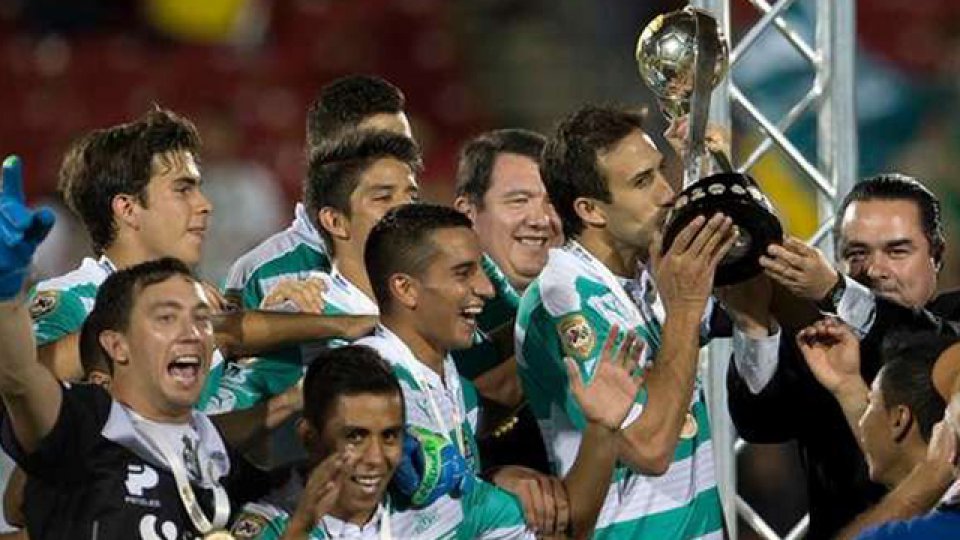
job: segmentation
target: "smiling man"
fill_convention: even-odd
[[[324,284],[322,313],[335,316],[346,315],[373,319],[379,313],[364,265],[364,246],[371,227],[391,208],[417,200],[420,195],[416,177],[422,166],[419,149],[409,137],[382,131],[357,131],[335,141],[328,141],[315,148],[309,162],[304,199],[305,210],[332,258],[332,265],[328,273],[309,266],[310,256],[300,249],[285,251],[288,245],[282,234],[250,253],[251,258],[279,251],[278,257],[265,263],[261,270],[272,279],[315,277]],[[302,376],[311,358],[324,347],[343,343],[343,339],[306,342],[297,346],[271,352],[230,368],[221,382],[217,402],[219,410],[247,409],[291,388]]]
[[[448,497],[431,506],[432,514],[411,505],[408,499],[386,488],[400,466],[409,464],[404,431],[405,416],[404,393],[390,366],[373,350],[364,346],[351,345],[322,352],[308,370],[304,384],[305,415],[298,425],[301,440],[310,455],[311,472],[295,510],[290,511],[268,504],[248,503],[232,528],[233,535],[243,540],[294,540],[403,538],[532,539],[534,534],[525,527],[519,504],[509,494],[481,481],[463,484],[456,498]],[[612,341],[605,349],[605,357],[592,382],[578,387],[577,396],[583,401],[594,430],[599,429],[594,444],[610,438],[615,428],[626,414],[639,383],[638,376],[629,374],[636,366],[632,340],[614,350]],[[583,467],[602,479],[597,469],[609,471],[614,453],[600,445],[596,452],[586,452]]]
[[[479,243],[468,218],[451,208],[427,204],[401,206],[387,213],[369,235],[365,252],[366,268],[381,311],[381,324],[374,335],[356,342],[376,349],[392,366],[404,392],[407,424],[447,439],[466,463],[471,477],[481,471],[475,437],[478,411],[474,385],[461,378],[449,352],[471,346],[485,301],[493,296],[493,287],[482,270]],[[493,474],[493,482],[521,498],[527,523],[536,531],[545,534],[565,534],[568,516],[552,501],[570,498],[569,525],[574,534],[582,536],[591,529],[612,469],[612,437],[636,393],[636,387],[616,407],[609,403],[597,408],[615,410],[623,406],[623,413],[615,424],[603,423],[611,432],[596,432],[595,414],[587,414],[585,440],[592,440],[577,457],[585,460],[563,480],[543,477],[531,483],[504,482],[500,474]],[[451,525],[444,517],[455,494],[446,494],[432,504],[419,510],[425,523],[437,522],[412,537],[434,538]]]
[[[230,453],[210,419],[194,410],[209,372],[214,345],[211,313],[200,284],[180,260],[165,258],[139,264],[113,273],[99,287],[95,311],[103,310],[99,344],[115,375],[109,392],[98,385],[68,385],[59,383],[50,371],[37,362],[27,308],[10,286],[0,306],[0,340],[11,345],[0,356],[0,390],[6,409],[2,427],[2,444],[29,476],[23,509],[30,538],[176,538],[206,534],[226,527],[232,501],[238,505],[251,499],[266,481],[238,455]],[[31,252],[45,233],[44,219],[10,203],[19,197],[9,197],[15,188],[5,185],[2,231],[8,241],[0,254],[0,280],[12,285],[11,277],[29,265]],[[12,210],[27,218],[11,221]]]
[[[560,244],[559,224],[551,206],[539,172],[538,163],[540,154],[546,141],[541,134],[521,129],[504,129],[484,133],[468,141],[462,149],[457,175],[455,207],[470,217],[485,253],[493,259],[515,289],[521,293],[538,274],[546,263],[549,248]]]
[[[457,174],[455,207],[470,218],[484,252],[484,271],[495,287],[495,297],[488,302],[480,318],[480,333],[474,347],[456,353],[455,358],[461,372],[476,383],[481,394],[494,401],[511,407],[518,404],[522,395],[516,376],[515,363],[511,360],[513,356],[511,333],[520,295],[546,264],[548,250],[560,243],[559,225],[540,177],[537,162],[546,140],[537,133],[520,129],[504,129],[484,133],[468,141],[461,150]]]
[[[919,180],[900,174],[886,174],[860,181],[845,197],[838,210],[834,233],[839,269],[833,267],[822,252],[796,239],[789,239],[781,246],[771,246],[766,257],[760,258],[768,276],[800,298],[815,303],[822,313],[835,316],[853,328],[860,342],[864,383],[870,386],[881,366],[880,345],[891,330],[929,330],[956,336],[960,319],[960,294],[954,291],[936,296],[937,278],[945,251],[940,202]],[[836,531],[883,496],[885,488],[870,481],[867,466],[851,428],[867,405],[866,392],[860,391],[846,397],[843,411],[837,407],[833,397],[811,374],[791,338],[780,339],[779,354],[750,357],[735,355],[728,374],[731,416],[740,435],[749,442],[776,443],[795,440],[806,472],[811,518],[810,538],[832,538]]]

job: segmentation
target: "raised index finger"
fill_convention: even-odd
[[[2,195],[13,199],[20,202],[24,201],[22,181],[22,162],[18,156],[12,155],[6,158],[3,163],[2,186]]]

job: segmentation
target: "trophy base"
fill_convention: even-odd
[[[752,178],[747,175],[738,173],[722,173],[706,177],[691,185],[680,193],[667,221],[663,245],[665,250],[669,248],[680,231],[698,216],[709,218],[717,213],[722,213],[732,219],[739,233],[739,238],[718,266],[714,280],[716,286],[730,285],[744,281],[763,272],[758,260],[770,244],[783,242],[783,229],[770,203]]]

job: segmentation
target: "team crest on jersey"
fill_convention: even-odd
[[[244,514],[234,525],[231,531],[238,540],[245,539],[253,539],[257,538],[268,524],[267,518],[263,516],[255,514]]]
[[[47,291],[38,292],[35,296],[29,307],[29,313],[32,319],[36,320],[50,312],[56,307],[59,299],[59,291],[51,290]]]
[[[568,354],[574,355],[585,359],[593,349],[596,341],[596,333],[587,320],[582,314],[572,314],[562,319],[559,324],[559,331],[564,348]]]

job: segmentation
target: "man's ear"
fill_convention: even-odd
[[[109,356],[115,366],[128,365],[130,361],[130,353],[129,344],[125,336],[119,332],[114,330],[104,330],[99,335],[99,343],[103,349]]]
[[[113,217],[119,227],[121,223],[127,227],[135,230],[139,230],[139,212],[142,207],[135,196],[128,194],[116,194],[111,201],[111,209]]]
[[[889,415],[889,422],[891,434],[897,443],[903,442],[909,434],[916,421],[915,417],[910,409],[904,405],[896,405]]]
[[[419,298],[419,282],[410,275],[401,273],[395,273],[388,278],[388,283],[389,289],[394,301],[408,309],[414,309],[417,307]]]
[[[459,196],[455,198],[453,205],[455,209],[465,215],[473,222],[475,222],[477,213],[476,209],[476,205],[469,201],[469,199],[465,196]]]
[[[333,237],[345,241],[349,241],[349,230],[348,232],[349,222],[345,215],[338,210],[331,207],[324,207],[319,211],[317,216],[319,225]]]
[[[598,203],[595,199],[587,197],[577,197],[573,203],[573,207],[576,213],[585,224],[597,228],[602,228],[606,226],[608,220],[606,212]]]
[[[315,428],[302,416],[296,421],[296,430],[304,448],[309,452],[316,448],[320,441],[320,437]]]

